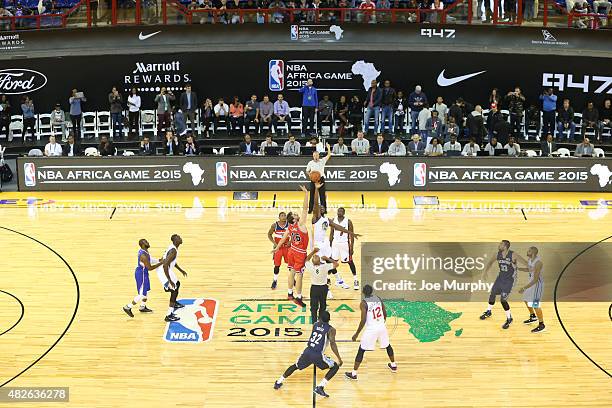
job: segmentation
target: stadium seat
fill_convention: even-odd
[[[38,114],[38,118],[36,127],[37,131],[37,140],[39,140],[43,137],[48,137],[55,134],[55,130],[51,124],[51,114],[47,113],[45,114]]]
[[[561,157],[570,157],[571,155],[569,149],[565,148],[560,148],[555,152]]]
[[[97,125],[96,112],[84,112],[82,115],[82,121],[81,125],[83,130],[82,133],[83,137],[89,137],[87,136],[96,137],[97,135]]]
[[[142,135],[146,132],[151,132],[155,135],[157,123],[157,116],[155,110],[141,110],[140,117],[140,135]]]
[[[15,138],[15,137],[19,137],[23,138],[23,119],[22,115],[12,115],[11,118],[11,122],[9,128],[9,133],[10,135],[9,140],[11,140]]]
[[[595,147],[594,152],[595,157],[601,157],[601,158],[605,157],[605,153],[603,149],[601,148],[596,148]]]
[[[104,135],[111,137],[112,133],[111,124],[111,116],[109,111],[98,111],[96,117],[96,125],[97,137],[100,137]]]

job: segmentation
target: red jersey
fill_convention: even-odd
[[[277,223],[276,221],[273,236],[274,240],[276,244],[282,239],[289,225],[287,221],[284,226],[281,226],[278,221]],[[289,247],[290,245],[290,239],[283,244],[283,247]]]
[[[298,224],[293,224],[288,227],[290,233],[291,241],[291,249],[298,252],[306,254],[308,246],[309,239],[308,232],[301,231]]]

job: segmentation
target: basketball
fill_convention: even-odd
[[[310,179],[313,183],[317,183],[320,181],[321,177],[321,173],[317,171],[313,171],[311,172],[310,173]]]

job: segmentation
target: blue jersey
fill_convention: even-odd
[[[327,346],[328,340],[328,333],[331,328],[331,326],[327,323],[316,321],[313,326],[311,335],[307,343],[306,351],[314,352],[322,354]]]
[[[145,250],[139,248],[137,260],[137,264],[135,272],[139,272],[144,274],[148,274],[148,269],[140,262],[141,256],[143,254],[147,257],[149,257],[149,253]]]
[[[500,271],[499,274],[499,279],[505,279],[510,280],[515,278],[516,272],[516,267],[513,261],[513,251],[509,250],[505,257],[500,250],[497,255],[497,259]]]

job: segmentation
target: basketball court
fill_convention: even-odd
[[[521,322],[528,314],[518,294],[511,295],[515,323],[507,332],[500,329],[503,313],[497,304],[493,318],[483,322],[477,318],[487,305],[478,303],[430,303],[414,310],[428,335],[413,335],[410,324],[397,315],[389,318],[387,322],[399,369],[396,374],[387,370],[385,350],[367,353],[357,382],[348,382],[341,374],[351,368],[358,345],[349,341],[358,323],[360,292],[334,287],[329,306],[344,365],[325,389],[332,398],[313,401],[312,386],[323,374],[310,368],[290,377],[281,391],[272,390],[274,381],[298,357],[310,332],[309,311],[286,301],[286,266],[282,266],[278,291],[271,290],[272,266],[267,231],[280,209],[299,208],[302,196],[299,192],[260,193],[258,200],[239,201],[230,193],[65,193],[2,194],[0,244],[6,254],[1,270],[0,319],[0,384],[14,386],[70,387],[70,403],[46,403],[52,406],[117,407],[128,401],[140,406],[225,407],[387,406],[392,407],[536,406],[611,407],[610,378],[612,367],[610,302],[557,302],[558,319],[552,301],[542,304],[548,331],[534,335]],[[438,205],[416,205],[413,193],[329,193],[329,214],[342,205],[363,237],[357,242],[416,241],[496,242],[506,238],[517,245],[544,242],[603,242],[610,237],[610,195],[585,193],[428,193],[438,198]],[[128,318],[120,308],[134,296],[133,274],[140,237],[149,240],[153,257],[161,257],[173,233],[182,235],[179,263],[189,274],[182,281],[180,298],[202,302],[213,321],[207,330],[208,342],[168,341],[164,316],[168,297],[152,272],[149,305],[155,313]],[[349,269],[341,265],[340,272],[350,280]],[[19,406],[41,406],[45,403],[24,403]],[[359,244],[355,256],[359,272]]]

